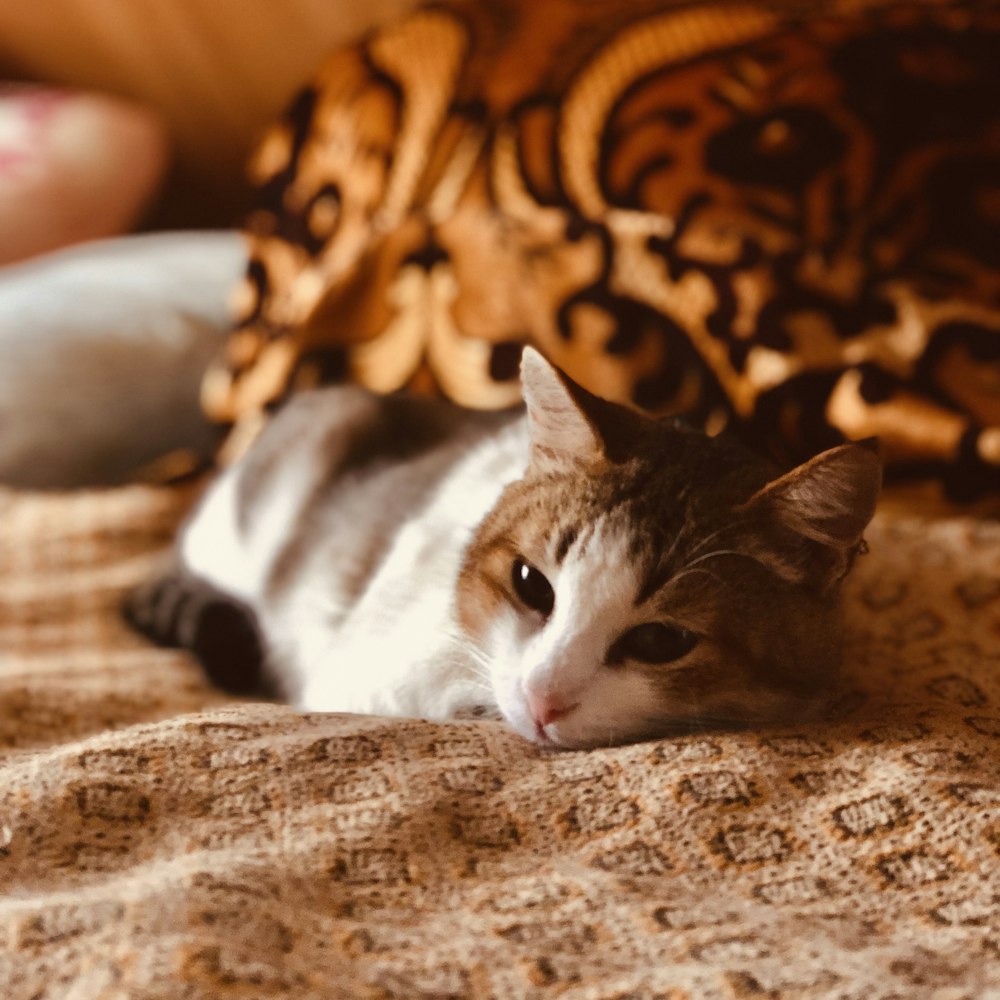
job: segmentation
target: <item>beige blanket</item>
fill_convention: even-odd
[[[0,996],[10,1000],[156,998],[564,998],[568,1000],[678,1000],[683,997],[996,998],[1000,984],[1000,523],[957,516],[922,516],[897,505],[879,515],[851,588],[849,668],[839,721],[758,734],[706,734],[596,752],[556,753],[537,750],[494,723],[442,724],[358,717],[300,717],[283,707],[228,703],[207,688],[185,656],[152,649],[126,631],[115,614],[121,590],[142,577],[187,500],[182,494],[136,488],[103,494],[30,498],[0,493]]]

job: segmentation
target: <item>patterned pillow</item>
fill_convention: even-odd
[[[781,460],[796,460],[843,439],[879,435],[887,461],[898,473],[940,476],[954,496],[1000,489],[1000,46],[1000,9],[979,1],[683,4],[668,0],[480,0],[430,6],[336,54],[264,138],[251,165],[260,205],[247,222],[254,250],[240,299],[240,324],[204,389],[212,416],[249,425],[293,389],[347,377],[384,392],[406,387],[441,392],[470,407],[507,407],[518,399],[517,362],[522,344],[535,343],[591,390],[658,412],[683,413],[714,431],[727,426]]]

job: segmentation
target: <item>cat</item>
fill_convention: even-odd
[[[859,551],[880,490],[882,464],[867,442],[839,445],[783,475],[731,439],[708,437],[673,420],[652,418],[590,394],[529,347],[521,358],[524,410],[499,414],[464,411],[446,402],[402,396],[379,397],[350,385],[302,392],[281,409],[244,457],[216,478],[180,532],[171,568],[133,593],[127,605],[131,622],[158,641],[192,647],[219,685],[244,693],[262,681],[297,708],[443,719],[496,712],[521,736],[550,747],[580,748],[634,741],[706,726],[754,725],[802,715],[822,705],[836,684],[841,644],[839,587]]]

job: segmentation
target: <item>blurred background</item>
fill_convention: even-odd
[[[136,478],[170,479],[210,460],[220,433],[202,415],[199,399],[202,373],[230,330],[229,294],[245,268],[245,249],[237,231],[250,198],[244,164],[257,136],[330,52],[411,6],[414,0],[49,0],[1,0],[0,5],[0,485],[57,489],[121,482]]]
[[[0,80],[53,84],[131,98],[157,111],[165,124],[172,155],[165,186],[145,218],[149,229],[235,224],[247,202],[242,167],[255,135],[282,107],[332,49],[415,3],[411,0],[175,0],[5,0],[0,5]]]

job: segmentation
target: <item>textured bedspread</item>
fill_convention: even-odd
[[[556,753],[537,750],[493,723],[444,725],[358,717],[299,717],[282,707],[224,702],[182,655],[151,649],[127,632],[115,615],[120,591],[143,575],[186,502],[184,495],[140,489],[64,497],[0,496],[0,994],[9,1000],[155,998],[564,998],[568,1000],[678,1000],[683,997],[963,998],[1000,997],[1000,521],[921,516],[888,503],[869,533],[872,554],[860,561],[851,589],[849,673],[837,721],[756,734],[706,734],[596,752]]]

